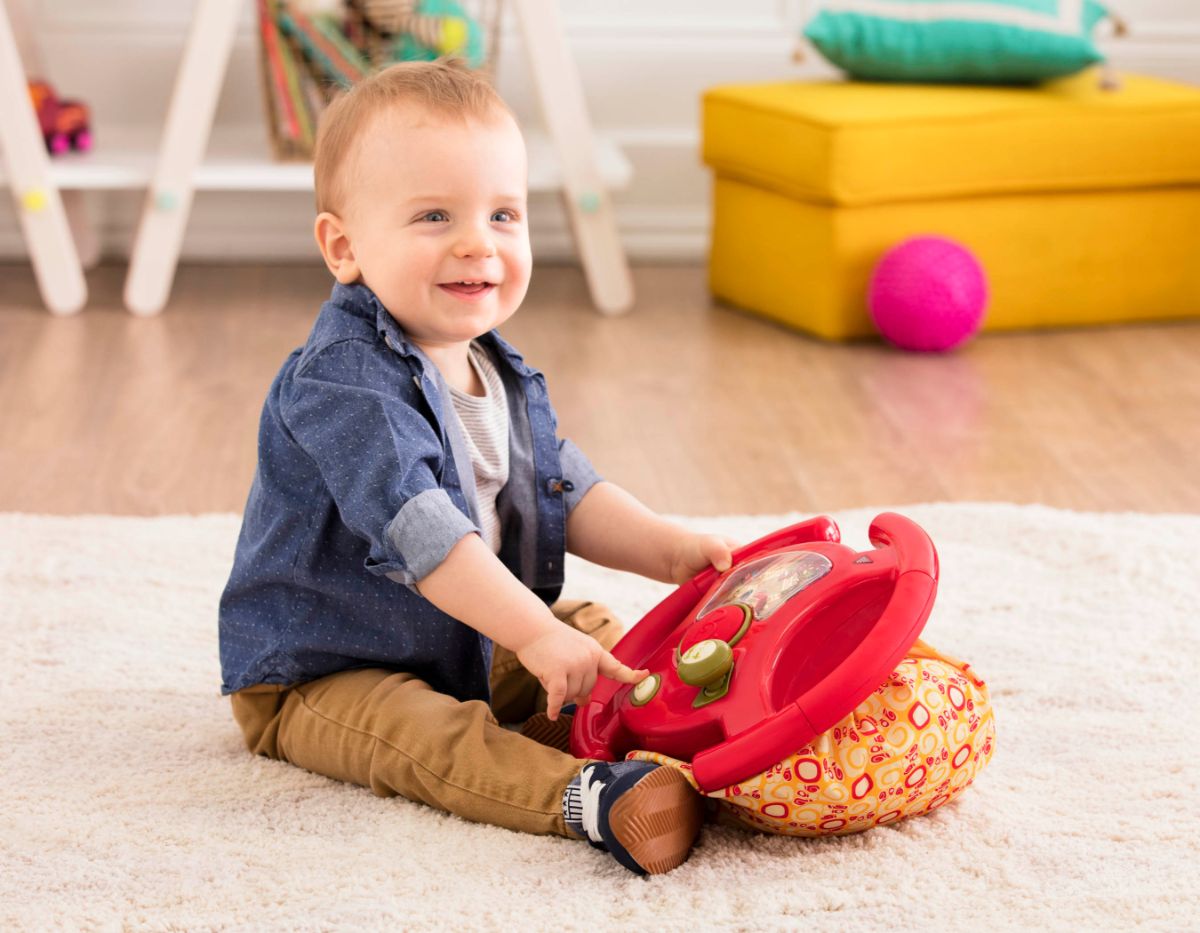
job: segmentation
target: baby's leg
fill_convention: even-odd
[[[585,762],[501,727],[485,702],[462,702],[436,691],[413,675],[378,669],[358,669],[335,674],[285,690],[253,689],[233,695],[234,713],[253,752],[289,762],[319,774],[367,787],[380,796],[403,796],[470,819],[525,832],[572,836],[563,819],[561,798]]]
[[[523,723],[536,713],[545,712],[547,705],[547,694],[538,680],[523,667],[513,652],[496,644],[494,650],[491,674],[492,709],[501,723]],[[610,650],[625,632],[608,608],[600,604],[581,600],[560,600],[551,607],[552,612],[562,621],[593,638],[606,650]]]

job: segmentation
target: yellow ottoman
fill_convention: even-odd
[[[1092,72],[1034,88],[1010,88],[827,82],[789,82],[718,87],[704,96],[704,159],[716,171],[709,286],[724,301],[827,338],[851,338],[875,333],[864,303],[870,271],[885,250],[909,236],[940,233],[973,249],[987,271],[992,294],[984,327],[991,330],[1200,316],[1200,89],[1149,77],[1125,76],[1120,91],[1102,91]]]

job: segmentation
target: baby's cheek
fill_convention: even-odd
[[[529,277],[527,272],[524,278],[512,277],[507,278],[504,284],[502,293],[504,305],[511,311],[515,311],[524,299],[529,283]]]

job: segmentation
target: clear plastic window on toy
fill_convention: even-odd
[[[808,551],[793,551],[757,559],[739,568],[730,575],[721,587],[707,602],[696,618],[701,619],[710,612],[734,604],[746,605],[751,609],[756,620],[766,619],[792,597],[830,572],[833,563],[823,555]]]

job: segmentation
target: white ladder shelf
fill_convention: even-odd
[[[157,315],[167,303],[196,190],[305,191],[312,188],[310,165],[274,163],[268,150],[265,128],[223,128],[213,133],[213,118],[244,0],[198,0],[160,140],[110,127],[103,136],[103,152],[47,159],[30,107],[0,107],[0,150],[9,157],[7,169],[45,304],[58,314],[78,311],[87,299],[82,267],[95,261],[95,240],[82,217],[81,188],[145,189],[146,195],[131,251],[124,303],[136,315]],[[623,153],[592,130],[577,69],[568,49],[554,0],[509,0],[518,20],[547,132],[527,131],[530,153],[530,189],[561,191],[594,305],[606,315],[630,310],[634,299],[631,273],[618,233],[610,190],[627,185],[633,171]],[[0,2],[0,99],[22,99],[26,94],[20,61]]]
[[[72,229],[72,219],[80,223],[82,203],[76,199],[70,219],[62,197],[51,176],[50,160],[46,152],[40,128],[32,106],[23,104],[30,100],[17,40],[4,3],[0,0],[0,152],[4,157],[20,223],[43,300],[50,312],[63,315],[77,313],[86,304],[87,290],[82,265]],[[81,224],[81,238],[86,234]]]

